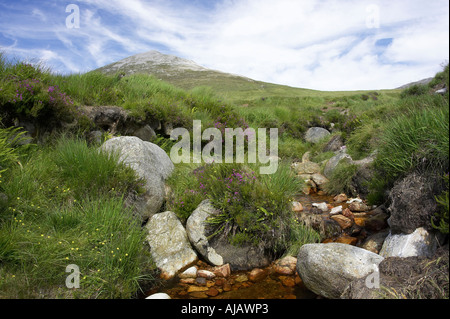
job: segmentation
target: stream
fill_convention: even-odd
[[[312,299],[318,297],[306,288],[298,275],[285,275],[278,273],[273,264],[263,269],[265,275],[257,280],[250,280],[250,271],[232,271],[230,276],[226,278],[221,277],[217,277],[207,280],[203,278],[192,279],[190,283],[182,282],[177,275],[174,279],[167,281],[162,281],[160,286],[151,290],[146,293],[147,296],[157,293],[166,293],[173,299]],[[303,213],[307,213],[313,208],[312,203],[325,203],[329,204],[333,203],[333,196],[313,194],[309,195],[299,194],[294,199],[303,205]],[[212,270],[212,267],[202,261],[197,262],[197,269]],[[324,240],[323,242],[328,242],[336,240],[336,238]],[[343,207],[346,208],[346,204],[342,203]]]

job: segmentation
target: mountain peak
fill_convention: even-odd
[[[172,55],[164,54],[155,50],[145,52],[131,56],[114,63],[108,65],[101,68],[101,71],[107,73],[114,73],[118,71],[122,71],[128,74],[139,73],[170,73],[189,70],[194,71],[207,71],[208,69],[201,66],[190,60],[185,59]]]

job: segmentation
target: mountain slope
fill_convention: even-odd
[[[411,87],[415,85],[426,85],[430,83],[434,78],[432,77],[424,79],[423,79],[419,81],[409,83],[401,86],[396,89],[406,89]]]
[[[192,61],[184,59],[171,55],[163,54],[157,51],[150,51],[145,53],[135,55],[105,66],[95,70],[107,74],[114,74],[117,72],[123,72],[127,75],[139,73],[150,74],[159,79],[163,80],[183,89],[190,89],[200,86],[209,86],[217,93],[230,100],[248,100],[256,96],[260,97],[279,96],[290,97],[297,96],[316,95],[321,91],[297,88],[258,81],[245,77],[206,68],[199,65]]]

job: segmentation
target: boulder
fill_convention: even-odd
[[[391,190],[389,195],[390,205],[388,209],[391,215],[389,219],[389,225],[394,233],[403,233],[408,234],[413,232],[418,228],[423,227],[428,230],[432,230],[431,219],[438,211],[438,207],[435,199],[435,195],[440,193],[442,190],[439,182],[442,178],[430,175],[421,175],[416,173],[412,173],[397,182]]]
[[[209,217],[221,213],[214,208],[209,200],[204,200],[191,215],[188,220],[186,226],[187,233],[192,244],[203,258],[213,265],[219,266],[228,263],[233,270],[250,270],[254,268],[262,268],[268,266],[271,261],[269,256],[269,252],[265,251],[263,245],[255,246],[248,244],[243,244],[239,246],[234,246],[229,243],[229,239],[226,234],[220,233],[210,238],[213,232],[206,222]]]
[[[321,174],[317,173],[313,174],[312,174],[311,178],[318,187],[320,188],[325,184],[329,182],[329,181],[326,177]]]
[[[191,265],[197,261],[197,255],[191,246],[184,227],[173,212],[168,211],[163,213],[153,215],[150,219],[146,226],[148,232],[147,239],[150,246],[152,257],[156,265],[161,271],[161,278],[166,279],[173,278],[179,271]]]
[[[379,273],[370,274],[366,278],[362,278],[354,281],[348,286],[341,297],[348,299],[397,299],[401,298],[416,299],[442,299],[448,292],[449,254],[448,245],[438,249],[432,258],[420,257],[389,257],[384,259],[379,265]]]
[[[103,134],[101,131],[97,130],[95,131],[89,132],[87,135],[87,140],[90,145],[100,145],[102,142]]]
[[[342,160],[347,162],[350,163],[352,162],[352,159],[350,155],[349,155],[344,151],[340,151],[334,156],[330,159],[329,159],[325,165],[323,173],[325,177],[330,178],[331,178],[332,175],[334,171],[337,166]]]
[[[189,239],[191,243],[200,254],[211,264],[216,266],[220,266],[224,264],[223,257],[218,254],[215,250],[209,243],[206,233],[206,222],[209,217],[213,217],[219,213],[211,204],[210,200],[204,200],[190,216],[187,221],[186,226],[186,231],[188,235]]]
[[[147,124],[147,125],[144,126],[136,130],[133,134],[133,136],[135,136],[139,138],[144,141],[150,142],[154,140],[157,136],[155,132],[151,126]]]
[[[319,127],[313,127],[309,129],[308,129],[305,135],[305,138],[306,142],[314,143],[315,144],[332,134],[329,131],[323,128]]]
[[[318,232],[322,238],[331,238],[339,235],[342,231],[340,225],[335,221],[327,217],[320,214],[315,214],[307,212],[300,212],[297,217],[299,221],[306,226],[311,228]]]
[[[118,131],[119,127],[124,125],[124,124],[128,119],[128,112],[122,108],[115,106],[98,106],[96,107],[84,107],[84,111],[88,118],[99,128],[104,131],[108,131],[112,134],[114,134]]]
[[[439,243],[435,235],[423,228],[419,228],[410,234],[394,234],[390,233],[385,240],[379,255],[385,257],[431,257],[435,252]]]
[[[143,141],[136,137],[129,137],[126,136],[113,138],[107,141],[101,146],[101,150],[110,153],[117,153],[120,161],[134,170],[138,176],[144,180],[146,192],[141,206],[137,205],[140,213],[143,219],[148,218],[159,211],[164,201],[165,195],[165,181],[172,173],[174,166],[169,156],[158,146],[152,143]]]
[[[307,244],[302,246],[299,251],[297,259],[297,270],[300,277],[307,288],[314,293],[327,298],[334,299],[339,298],[349,284],[356,279],[362,278],[374,272],[378,272],[378,265],[385,258],[361,248],[356,247],[339,243],[330,243],[328,244]]]
[[[300,175],[308,174],[309,175],[320,173],[320,165],[316,163],[308,161],[300,163],[297,163],[299,162],[293,164],[292,167],[297,174]],[[311,177],[307,175],[308,179]],[[305,177],[307,176],[302,176]]]
[[[335,152],[340,150],[344,145],[341,135],[334,135],[330,140],[325,146],[323,149],[324,152]]]
[[[352,162],[353,165],[357,165],[357,170],[352,179],[351,185],[355,189],[355,193],[360,195],[362,197],[366,199],[370,192],[368,185],[374,176],[374,170],[372,167],[372,163],[374,160],[374,156],[372,155],[362,160]]]
[[[269,266],[272,260],[271,252],[265,249],[263,242],[256,246],[249,244],[241,244],[238,246],[231,245],[228,237],[223,234],[215,235],[210,241],[210,244],[219,255],[223,257],[224,263],[229,263],[233,270],[250,270],[254,268],[263,268]]]

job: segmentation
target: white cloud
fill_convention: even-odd
[[[26,10],[39,19],[47,19],[47,23],[36,24],[0,22],[4,37],[15,41],[17,47],[21,47],[24,39],[38,40],[43,44],[36,51],[48,50],[57,54],[49,61],[57,61],[70,71],[77,70],[85,71],[113,62],[130,55],[154,49],[193,60],[203,66],[268,82],[325,90],[343,90],[393,88],[409,82],[434,75],[440,68],[440,64],[449,57],[449,19],[449,5],[447,0],[436,0],[432,2],[421,0],[243,0],[222,0],[205,6],[202,1],[189,2],[178,0],[167,1],[159,0],[80,0],[81,29],[67,29],[64,25],[64,8],[49,10],[31,8]],[[370,29],[366,26],[368,18],[373,18],[367,10],[372,5],[379,9],[379,29]],[[374,44],[381,39],[393,39],[388,47],[381,47]],[[59,48],[47,43],[59,42]]]
[[[325,90],[342,90],[380,88],[392,88],[408,82],[430,76],[439,70],[439,64],[448,57],[448,3],[440,0],[440,5],[429,6],[426,1],[396,1],[394,5],[389,1],[378,1],[380,17],[380,29],[368,29],[366,23],[368,13],[366,9],[373,2],[369,1],[293,1],[285,0],[275,1],[262,0],[256,1],[251,0],[234,3],[215,13],[208,38],[191,39],[190,45],[181,44],[176,49],[205,66],[245,75],[259,80]],[[376,40],[393,37],[393,44],[383,54],[376,51],[375,44]]]
[[[45,14],[40,10],[36,8],[35,7],[32,11],[32,16],[34,16],[38,17],[41,21],[46,22],[47,20],[47,18]]]

